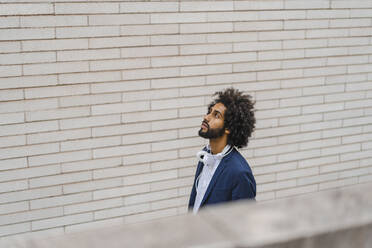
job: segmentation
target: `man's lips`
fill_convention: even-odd
[[[203,121],[201,125],[202,127],[209,128],[209,127],[208,123],[207,123]]]

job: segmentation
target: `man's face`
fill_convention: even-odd
[[[225,131],[224,122],[224,114],[226,110],[226,107],[221,103],[216,103],[215,105],[211,107],[206,115],[205,115],[199,131],[199,136],[200,136],[207,139],[213,139],[218,138],[224,135]]]

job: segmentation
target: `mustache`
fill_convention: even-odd
[[[205,124],[208,128],[209,130],[209,125],[207,121],[205,119],[204,121],[203,119],[202,124]]]

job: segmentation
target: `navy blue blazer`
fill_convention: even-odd
[[[255,199],[256,193],[256,183],[253,174],[249,165],[242,155],[234,148],[231,152],[222,159],[215,172],[208,187],[201,203],[200,208],[206,205],[219,203],[243,199]],[[188,205],[190,210],[193,208],[196,195],[196,190],[195,183],[197,178],[201,172],[204,165],[202,162],[199,162],[197,168],[193,186]]]

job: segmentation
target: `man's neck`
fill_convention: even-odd
[[[212,154],[217,154],[223,151],[223,150],[227,144],[227,136],[224,135],[216,139],[210,139],[209,142]]]

